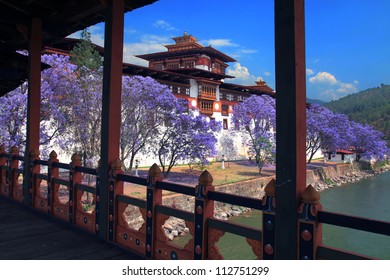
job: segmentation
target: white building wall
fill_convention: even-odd
[[[195,98],[199,97],[198,96],[199,88],[198,84],[195,79],[190,79],[190,97]]]

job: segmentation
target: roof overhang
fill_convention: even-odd
[[[8,53],[0,52],[0,97],[15,89],[24,82],[28,79],[28,56],[23,55],[18,53]],[[50,67],[50,66],[41,62],[41,71]]]

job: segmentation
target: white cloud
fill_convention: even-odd
[[[320,72],[316,74],[316,76],[309,78],[309,81],[312,83],[316,84],[321,83],[328,84],[332,85],[337,83],[337,80],[334,75],[331,74],[327,72]]]
[[[207,46],[211,45],[213,47],[227,47],[225,46],[231,47],[235,47],[239,45],[237,44],[232,42],[231,39],[210,39],[208,40],[204,40],[200,41],[201,44]]]
[[[171,41],[169,37],[154,35],[145,35],[141,37],[140,42],[128,43],[124,44],[124,62],[145,66],[147,66],[148,62],[142,59],[137,58],[133,55],[147,54],[150,53],[167,51],[163,44],[167,44]]]
[[[257,51],[259,50],[251,49],[247,49],[243,48],[245,49],[241,49],[238,51],[244,54],[251,54],[259,52]]]
[[[314,97],[326,101],[335,100],[358,91],[358,88],[357,88],[359,81],[355,80],[350,83],[338,81],[335,76],[328,72],[318,72],[314,77],[309,78],[309,82],[308,86],[311,93],[317,95]],[[309,74],[311,69],[307,69],[307,73]]]
[[[309,77],[310,76],[314,74],[314,71],[312,69],[308,68],[306,68],[306,73]]]
[[[266,76],[270,76],[272,74],[268,71],[264,71],[264,75]]]
[[[259,79],[263,80],[263,78],[259,76],[260,77],[256,77],[255,75],[250,74],[250,73],[247,67],[243,66],[239,63],[235,63],[232,68],[228,68],[227,71],[227,75],[233,76],[236,78],[232,79],[226,79],[225,81],[229,83],[234,83],[246,85],[255,85],[255,82],[259,80]]]
[[[338,93],[347,94],[353,93],[358,91],[355,83],[340,83],[340,87],[337,90]]]
[[[160,28],[167,31],[177,30],[176,28],[169,23],[163,20],[156,20],[158,21],[154,22],[153,26],[157,28]]]

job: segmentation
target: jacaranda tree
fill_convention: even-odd
[[[41,152],[43,156],[49,150],[55,145],[65,148],[68,143],[65,132],[69,122],[67,115],[69,110],[66,97],[70,92],[77,93],[77,88],[72,77],[75,68],[72,64],[68,63],[69,57],[54,55],[43,55],[41,60],[52,67],[43,71],[41,77],[41,103],[40,126],[40,143],[42,146]],[[1,131],[1,140],[9,146],[17,145],[22,151],[25,144],[25,131],[27,112],[27,95],[28,87],[26,82],[13,91],[2,97],[0,104],[0,119],[4,127]]]
[[[383,135],[380,131],[375,130],[369,125],[365,124],[365,125],[355,122],[351,121],[350,124],[351,129],[353,132],[353,136],[351,139],[350,145],[356,150],[356,161],[360,160],[364,156],[369,159],[382,160],[386,155],[390,155],[390,151],[386,144],[386,141],[383,140]]]
[[[253,154],[260,173],[265,163],[269,161],[273,161],[275,154],[275,146],[274,131],[276,122],[275,99],[267,95],[257,96],[258,95],[253,95],[234,107],[233,120],[234,126],[241,131],[244,140],[244,144],[248,146],[250,154]]]
[[[197,159],[203,165],[208,162],[208,158],[215,155],[215,146],[217,142],[216,133],[220,131],[221,128],[220,123],[209,119],[202,115],[198,116],[193,115],[192,112],[188,112],[188,104],[186,109],[181,100],[177,100],[174,113],[170,118],[166,120],[166,125],[159,135],[157,144],[154,149],[154,150],[158,157],[165,178],[168,177],[172,167],[180,161],[192,161]]]
[[[152,78],[137,76],[124,76],[122,88],[122,124],[120,144],[120,154],[122,163],[129,160],[128,169],[132,170],[133,164],[136,157],[140,152],[147,153],[156,143],[160,132],[163,128],[166,121],[171,118],[175,108],[176,98],[169,90],[167,86],[162,85]]]
[[[326,152],[335,151],[338,149],[348,149],[352,134],[348,118],[346,115],[334,113],[321,105],[313,104],[307,108],[307,118],[306,149],[306,153],[309,164],[316,153],[321,150]]]

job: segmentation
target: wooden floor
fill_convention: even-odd
[[[0,259],[7,260],[26,260],[30,259],[61,260],[73,259],[96,260],[100,260],[137,259],[138,257],[111,244],[96,239],[96,238],[78,230],[73,230],[68,226],[25,208],[18,204],[0,197]]]

